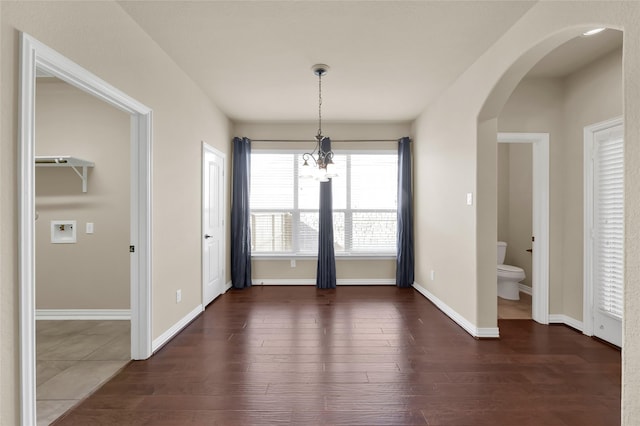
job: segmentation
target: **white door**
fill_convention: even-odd
[[[624,146],[623,127],[621,123],[593,131],[591,151],[592,155],[592,188],[591,249],[592,305],[593,335],[621,347],[622,345],[623,288],[624,274]]]
[[[203,143],[203,187],[202,236],[203,246],[202,253],[203,275],[203,306],[207,305],[219,295],[224,292],[224,269],[225,263],[224,240],[224,215],[225,209],[224,202],[225,198],[224,189],[224,168],[225,160],[223,155],[207,145]]]

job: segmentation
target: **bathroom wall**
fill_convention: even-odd
[[[549,309],[552,314],[561,313],[563,297],[562,281],[563,267],[562,263],[563,245],[562,236],[564,184],[562,178],[564,163],[563,149],[564,139],[563,108],[565,86],[562,78],[526,78],[520,82],[505,105],[498,119],[498,131],[503,132],[536,132],[549,133],[550,145],[550,182],[549,195],[550,201],[549,205],[550,217],[549,248],[551,260],[549,266]],[[512,252],[508,247],[508,253]]]
[[[500,240],[508,243],[507,252],[505,263],[523,268],[527,277],[520,282],[530,287],[532,272],[532,255],[526,250],[531,248],[532,225],[532,144],[502,143],[498,145],[498,235]]]
[[[509,237],[509,180],[510,176],[509,159],[509,144],[498,144],[498,165],[497,169],[498,201],[498,241],[508,241]]]
[[[252,262],[252,277],[255,282],[283,279],[304,282],[316,279],[317,258],[297,258],[295,268],[291,267],[290,258],[281,259],[257,258],[253,257]],[[397,139],[410,134],[410,123],[323,123],[323,133],[334,139]],[[395,282],[396,263],[395,258],[353,259],[336,257],[336,271],[338,280],[362,280],[371,279]],[[236,123],[234,131],[235,135],[248,137],[254,139],[312,139],[317,129],[317,123]],[[372,143],[333,143],[333,149],[386,149],[397,150],[397,142],[374,142]],[[257,142],[252,145],[252,149],[290,149],[313,148],[312,141],[308,144],[276,143],[263,143]]]
[[[83,194],[81,180],[71,168],[36,167],[36,210],[39,215],[36,226],[36,309],[128,309],[130,281],[129,273],[130,175],[130,120],[129,115],[57,79],[39,78],[36,89],[36,155],[69,155],[94,162],[96,166],[88,171],[88,191]],[[51,244],[50,220],[76,220],[77,244]],[[85,231],[87,222],[94,223],[94,233],[88,235]]]

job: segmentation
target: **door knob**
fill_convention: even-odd
[[[212,238],[212,236],[207,234],[205,234],[204,237],[206,239]]]

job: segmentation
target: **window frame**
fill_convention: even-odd
[[[293,179],[293,207],[289,209],[276,208],[260,209],[249,208],[251,213],[279,213],[292,215],[291,244],[292,252],[276,252],[252,251],[252,257],[268,260],[307,259],[317,259],[317,253],[299,252],[299,225],[301,213],[318,213],[319,209],[299,209],[299,186],[300,176],[300,157],[309,150],[292,149],[254,148],[251,154],[290,154],[294,156]],[[354,213],[386,213],[397,214],[397,207],[393,209],[351,209],[351,155],[398,155],[397,150],[391,149],[367,150],[345,149],[332,149],[336,156],[347,155],[347,176],[339,176],[335,179],[347,179],[346,190],[346,208],[334,208],[332,212],[344,214],[345,231],[345,252],[335,252],[336,259],[352,259],[356,260],[377,259],[395,259],[397,255],[396,247],[392,252],[353,252],[346,250],[351,248],[352,238],[347,238],[347,232],[352,233],[351,222],[347,220],[348,214],[352,218]]]

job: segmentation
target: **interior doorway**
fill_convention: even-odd
[[[532,301],[531,315],[533,320],[542,324],[549,324],[549,216],[549,133],[498,133],[497,143],[523,143],[532,144],[533,163],[532,168],[533,195],[532,206],[532,228],[533,232],[531,245],[532,257],[531,297]]]
[[[129,114],[130,118],[130,168],[131,172],[130,203],[130,249],[131,359],[147,359],[151,354],[151,224],[150,216],[151,198],[151,110],[27,34],[21,33],[20,105],[19,142],[19,235],[20,339],[20,395],[21,425],[36,425],[36,418],[35,277],[35,99],[36,74],[42,73],[59,79]]]

